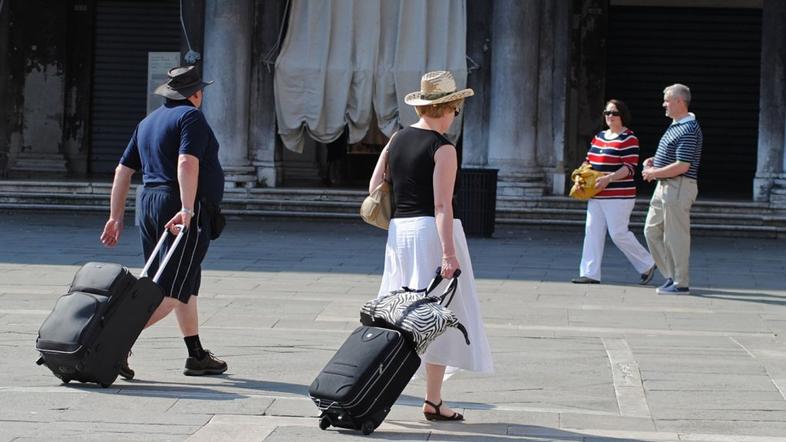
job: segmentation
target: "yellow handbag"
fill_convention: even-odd
[[[388,228],[393,209],[392,204],[392,198],[390,184],[383,179],[382,183],[373,190],[370,195],[365,198],[361,206],[360,211],[361,218],[368,224],[387,230]]]
[[[600,192],[600,190],[595,187],[596,180],[605,175],[603,172],[596,171],[592,169],[590,164],[585,163],[571,173],[571,178],[574,183],[569,193],[570,197],[580,200],[588,200]]]

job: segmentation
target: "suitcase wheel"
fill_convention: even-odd
[[[62,375],[61,380],[64,384],[68,384],[71,380],[71,378],[69,377],[63,376]]]
[[[374,432],[375,426],[373,422],[369,420],[368,420],[363,423],[361,427],[361,431],[363,435],[368,435]]]
[[[324,416],[320,418],[319,423],[319,427],[321,430],[325,430],[331,426],[329,419],[325,416]]]

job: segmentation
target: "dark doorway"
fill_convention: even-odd
[[[704,141],[699,177],[700,198],[711,197],[730,199],[751,199],[752,183],[756,167],[760,78],[761,33],[761,9],[696,8],[617,6],[609,7],[606,96],[626,101],[633,114],[631,127],[640,139],[642,160],[653,155],[661,135],[671,121],[664,115],[662,107],[662,89],[672,83],[683,83],[690,87],[693,97],[691,108],[702,126]],[[644,193],[651,193],[653,185],[643,183],[639,189]]]

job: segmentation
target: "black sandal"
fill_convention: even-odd
[[[440,413],[440,407],[444,404],[441,400],[439,404],[435,404],[425,399],[424,403],[434,408],[436,413],[423,412],[425,417],[429,421],[460,421],[464,420],[463,414],[456,412],[451,416],[445,416]]]

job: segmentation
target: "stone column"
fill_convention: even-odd
[[[224,169],[228,188],[232,186],[232,182],[249,188],[257,181],[249,157],[249,118],[251,59],[251,45],[253,26],[253,0],[236,0],[229,2],[217,0],[205,0],[205,24],[203,78],[216,82],[205,89],[203,111],[220,144],[219,156]]]
[[[463,143],[462,162],[464,167],[482,167],[488,165],[488,132],[491,67],[491,30],[488,24],[491,19],[492,2],[484,1],[468,1],[467,6],[467,35],[466,40],[468,69],[467,86],[474,90],[475,95],[465,101],[465,109],[463,117]]]
[[[509,196],[542,196],[544,189],[544,174],[538,162],[536,149],[538,117],[539,60],[540,54],[540,20],[543,1],[494,0],[492,14],[490,104],[488,141],[489,145],[488,161],[490,166],[499,169],[498,182],[498,194]]]
[[[782,26],[786,19],[786,3],[779,0],[763,0],[762,33],[761,78],[759,129],[757,168],[753,186],[754,201],[770,201],[774,207],[786,208],[786,157],[784,153],[786,142],[786,29]]]
[[[283,156],[282,143],[276,132],[276,120],[273,84],[273,64],[279,52],[272,49],[277,47],[279,35],[285,18],[286,0],[255,0],[255,20],[252,44],[252,54],[251,95],[249,125],[249,142],[252,164],[255,169],[257,182],[263,186],[276,187],[283,183]]]
[[[566,174],[564,158],[566,145],[567,90],[571,40],[570,30],[571,6],[570,2],[557,1],[559,2],[546,1],[542,10],[541,21],[537,117],[537,159],[544,172],[547,192],[554,195],[564,195]]]

